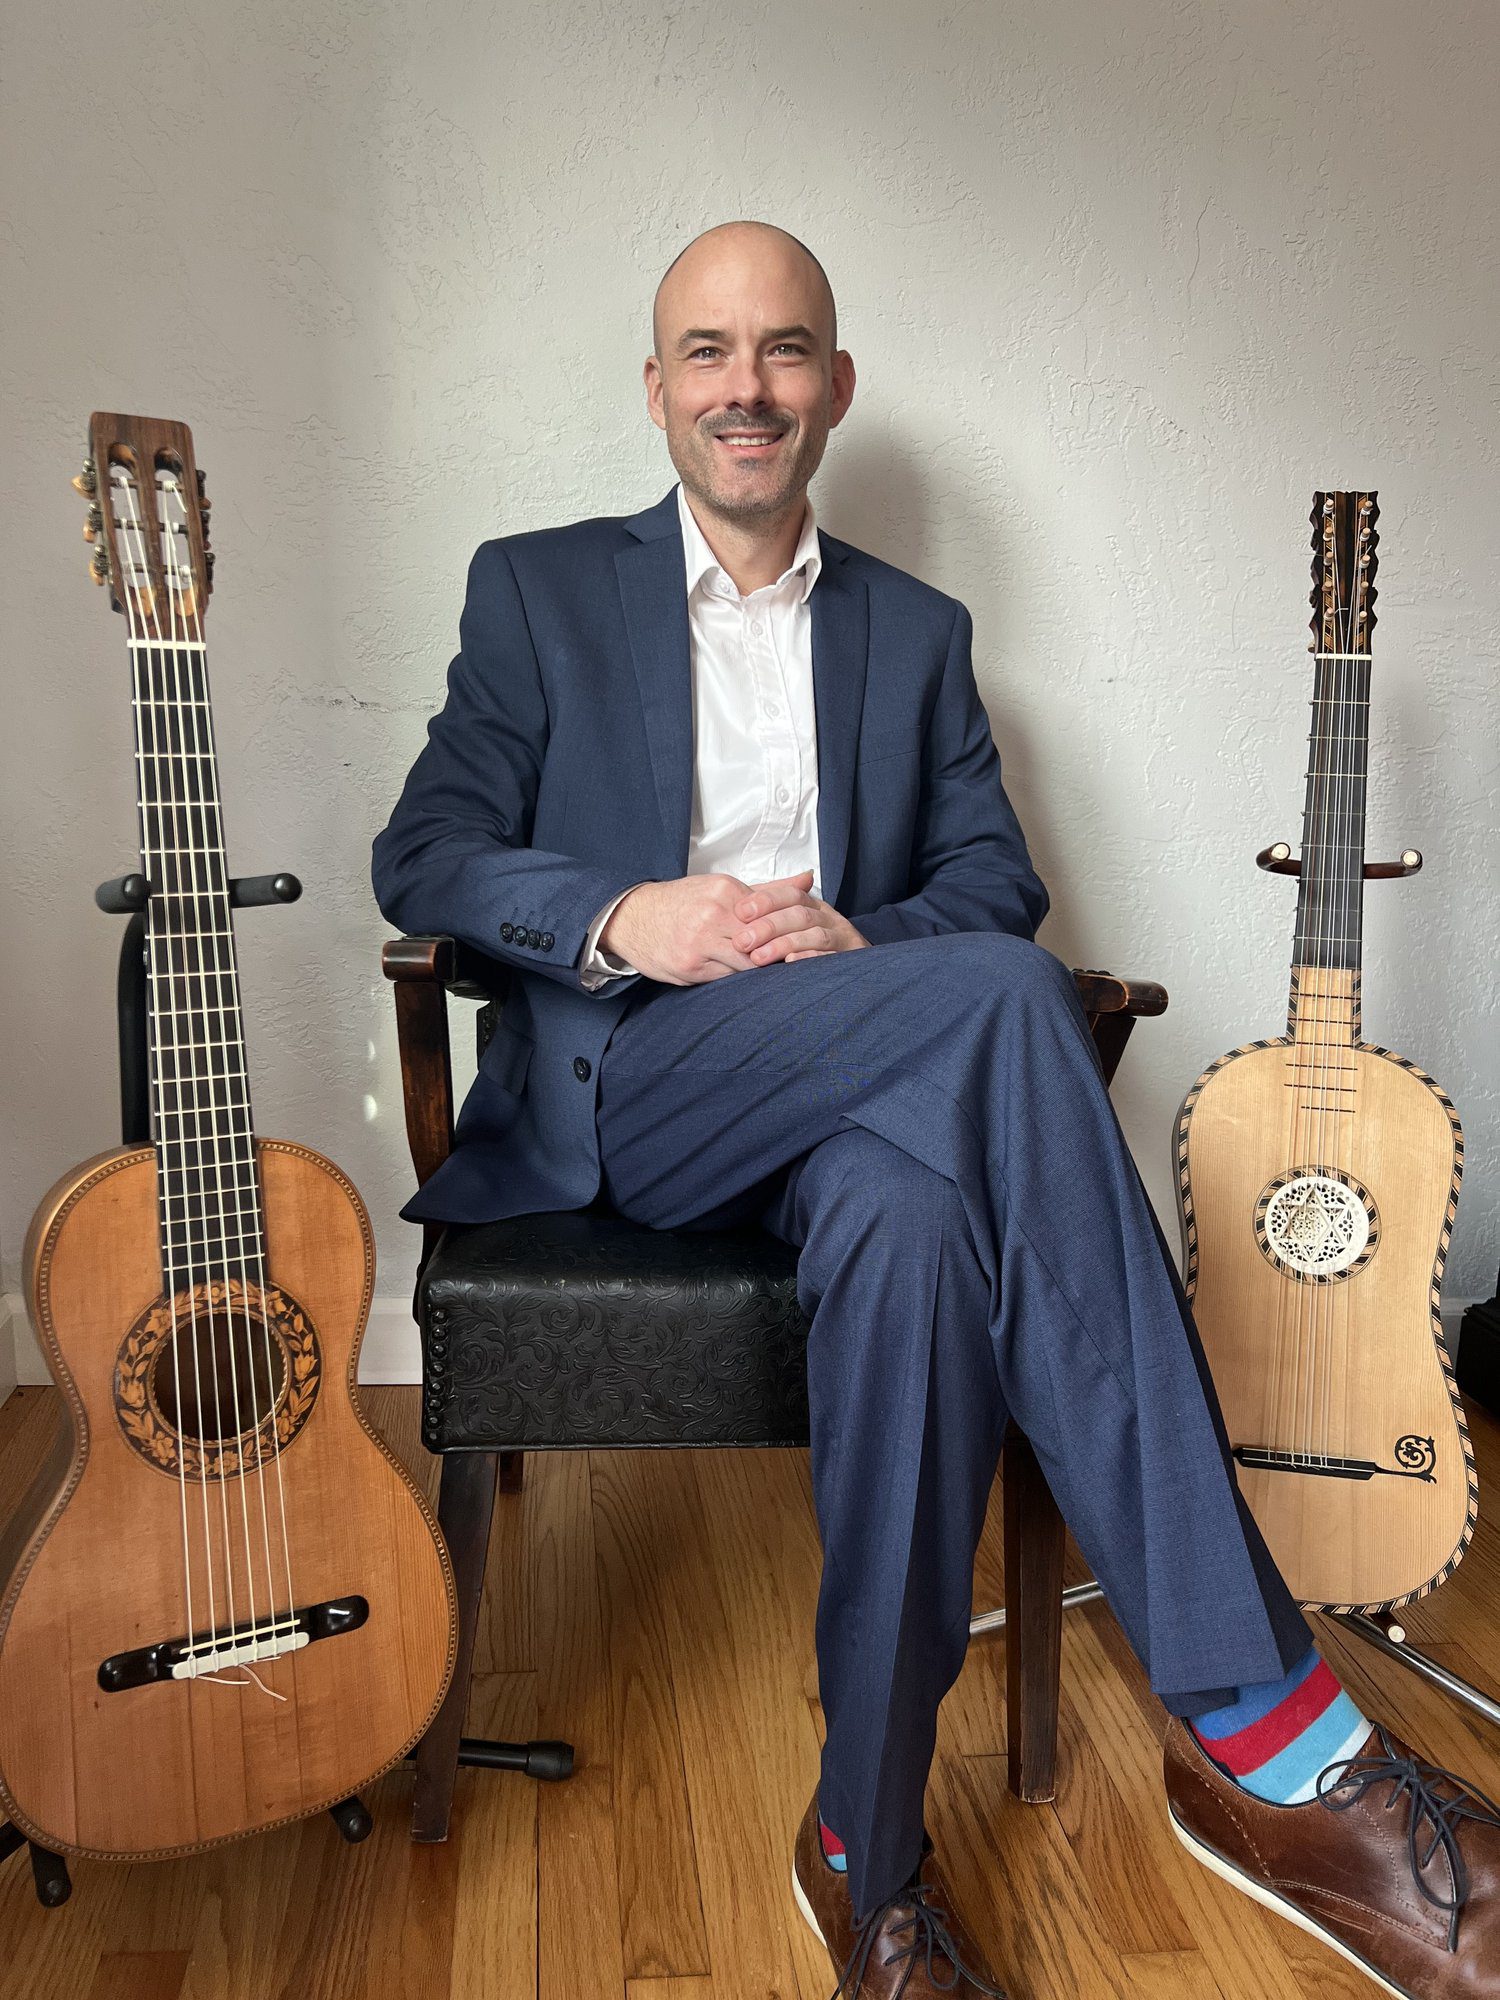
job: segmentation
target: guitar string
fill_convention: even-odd
[[[177,876],[178,930],[182,964],[184,1003],[192,1006],[190,952],[197,960],[201,1002],[208,1003],[203,967],[201,900],[211,895],[206,847],[210,831],[200,810],[197,825],[185,749],[185,729],[175,641],[178,612],[175,575],[165,596],[171,618],[171,645],[161,646],[157,665],[162,695],[171,706],[163,711],[170,772],[177,778],[171,759],[181,757],[181,802],[174,795],[169,803]],[[229,1516],[228,1482],[223,1475],[225,1434],[213,1295],[213,1273],[209,1256],[210,1164],[215,1181],[221,1181],[216,1118],[205,1158],[199,1068],[200,1043],[192,1038],[192,1022],[188,1025],[191,1059],[185,1079],[181,1061],[177,1066],[179,1116],[185,1129],[191,1123],[197,1156],[198,1203],[204,1240],[204,1261],[201,1280],[206,1302],[214,1402],[214,1434],[219,1442],[220,1468],[217,1480],[224,1523],[224,1558],[231,1644],[238,1625],[234,1567],[234,1541]],[[257,1613],[254,1570],[251,1554],[248,1497],[240,1481],[241,1525],[245,1549],[245,1579],[249,1622],[253,1631]],[[225,1267],[224,1317],[229,1324],[228,1350],[232,1367],[234,1356],[233,1329],[227,1301],[228,1239],[222,1192],[217,1206],[221,1252]],[[169,559],[175,553],[172,524],[161,518],[161,544]],[[193,913],[191,937],[181,918],[190,902]],[[182,1083],[189,1084],[193,1102],[189,1121]],[[191,886],[189,892],[182,883],[184,857]],[[191,1218],[184,1216],[185,1233],[192,1242]],[[173,747],[174,712],[178,742]],[[206,878],[199,884],[200,859]],[[158,474],[157,491],[161,494],[163,484]],[[238,1416],[238,1394],[232,1391]],[[203,1048],[204,1062],[212,1064]]]
[[[204,760],[199,730],[199,701],[192,683],[193,661],[187,647],[183,573],[177,561],[177,525],[162,505],[163,537],[171,612],[171,686],[178,732],[185,835],[192,883],[193,941],[202,1006],[223,1019],[223,973],[219,962],[221,942],[233,949],[228,906],[228,877],[216,773]],[[212,1057],[207,1047],[194,1044],[192,1070],[194,1120],[201,1149],[205,1108],[210,1115],[222,1269],[222,1311],[226,1327],[235,1441],[245,1432],[230,1284],[231,1262],[219,1116]],[[250,1518],[250,1499],[241,1446],[237,1444],[240,1499],[252,1649],[260,1628]],[[230,1176],[235,1188],[236,1240],[243,1246],[243,1218],[236,1150],[234,1087],[227,1074],[230,1036],[215,1037],[223,1043],[225,1112],[229,1124]],[[275,1584],[269,1549],[268,1511],[262,1471],[258,1482],[262,1535],[266,1556],[266,1593],[271,1623],[275,1622]],[[213,1343],[216,1427],[220,1443],[220,1487],[228,1496],[223,1460],[228,1448],[220,1401],[217,1342]],[[252,1434],[258,1439],[260,1413],[252,1365],[249,1369]],[[176,476],[158,477],[158,492],[183,504]],[[248,1093],[241,1086],[245,1128],[249,1132]],[[212,880],[211,860],[219,861],[219,885]],[[212,1272],[205,1269],[205,1284],[212,1299]],[[202,1077],[197,1069],[200,1052],[206,1067]],[[213,970],[204,965],[211,946]],[[167,664],[163,658],[163,685],[167,685]],[[180,675],[187,675],[187,700]],[[206,1173],[203,1206],[207,1209]],[[226,1539],[226,1561],[232,1564]],[[251,1351],[247,1332],[247,1364]],[[197,768],[196,784],[189,776]]]
[[[1309,1045],[1311,1160],[1305,1163],[1314,1179],[1297,1208],[1305,1215],[1320,1199],[1315,1178],[1320,1170],[1324,1142],[1326,1055],[1323,1045],[1331,980],[1328,968],[1326,858],[1330,851],[1332,799],[1329,786],[1330,726],[1337,714],[1330,698],[1336,691],[1336,669],[1333,688],[1325,682],[1325,700],[1315,711],[1312,765],[1318,803],[1311,860],[1304,851],[1303,872],[1310,875],[1310,892],[1306,900],[1306,925],[1316,941],[1310,954],[1306,934],[1302,942],[1303,961],[1317,960],[1318,1002],[1313,1015]],[[1300,1274],[1293,1293],[1297,1300],[1297,1394],[1291,1415],[1295,1450],[1298,1431],[1304,1462],[1318,1458],[1315,1412],[1318,1359],[1318,1332],[1315,1302],[1318,1289],[1306,1272]],[[1337,521],[1332,545],[1335,580],[1337,575]],[[1305,1253],[1308,1232],[1304,1229],[1301,1242]]]
[[[287,1514],[282,1451],[269,1320],[265,1307],[267,1282],[263,1226],[253,1233],[252,1251],[257,1287],[262,1303],[261,1323],[269,1392],[271,1396],[269,1445],[275,1468],[282,1557],[287,1589],[287,1630],[295,1627],[296,1601]],[[217,802],[217,757],[213,711],[208,697],[207,658],[196,588],[184,598],[190,609],[189,629],[193,632],[203,683],[202,710],[211,769],[214,773]],[[231,918],[229,922],[228,975],[232,1003],[240,1023],[240,1040],[244,1047],[243,1012]],[[247,1133],[251,1189],[261,1191],[260,1213],[264,1216],[263,1191],[252,1123],[248,1115],[249,1094],[246,1076]],[[251,1338],[248,1292],[245,1307],[247,1341]],[[264,1449],[257,1448],[258,1466],[264,1482]],[[223,854],[222,821],[219,844]],[[273,1599],[273,1644],[275,1636],[274,1603]],[[228,896],[226,859],[225,892]]]
[[[1356,495],[1344,624],[1338,635],[1340,659],[1333,663],[1339,698],[1334,725],[1337,737],[1333,761],[1338,865],[1332,902],[1343,975],[1340,983],[1345,1015],[1339,1025],[1340,1070],[1352,1078],[1346,1092],[1329,1095],[1333,1140],[1322,1147],[1331,1181],[1345,1189],[1339,1208],[1346,1218],[1352,1196],[1347,1190],[1347,1176],[1353,1164],[1350,1148],[1358,1105],[1358,1072],[1355,1057],[1355,965],[1362,896],[1363,842],[1354,840],[1359,807],[1361,718],[1366,712],[1361,700],[1363,662],[1359,651],[1367,537],[1361,496]],[[1317,1286],[1315,1302],[1324,1345],[1324,1411],[1325,1451],[1331,1439],[1335,1376],[1342,1362],[1343,1394],[1342,1456],[1349,1457],[1348,1390],[1352,1308],[1345,1271],[1335,1287]],[[1335,591],[1336,618],[1341,596]]]
[[[1320,750],[1323,733],[1322,687],[1316,666],[1309,743],[1309,778],[1303,818],[1302,865],[1299,877],[1298,921],[1293,957],[1298,988],[1298,1007],[1292,1042],[1290,1170],[1294,1173],[1305,1172],[1304,1123],[1312,1127],[1310,1146],[1316,1151],[1317,1055],[1316,1043],[1322,1004],[1313,962],[1320,954],[1311,945],[1311,934],[1317,930],[1318,856],[1325,851],[1326,790],[1320,776]],[[1293,1264],[1291,1277],[1283,1279],[1280,1303],[1285,1307],[1289,1339],[1285,1420],[1278,1422],[1289,1467],[1295,1467],[1298,1456],[1298,1406],[1303,1393],[1304,1358],[1307,1341],[1304,1283]],[[1283,1242],[1295,1247],[1298,1209],[1308,1201],[1305,1191],[1300,1204],[1283,1203],[1280,1226]],[[1320,521],[1326,566],[1326,525]],[[1304,1451],[1311,1445],[1311,1438],[1303,1440]]]
[[[160,793],[155,716],[142,684],[143,667],[149,689],[149,650],[131,577],[122,577],[120,590],[132,639],[140,643],[132,647],[133,706],[140,775],[138,790],[142,860],[148,881],[145,939],[154,1031],[150,1038],[163,1264],[172,1330],[175,1402],[179,1432],[179,1480],[182,1499],[187,1636],[190,1644],[198,1630],[193,1606],[192,1545],[186,1500],[186,1466],[177,1267],[167,1188],[167,1150],[171,1144],[163,1065],[167,1015],[160,1006],[161,974],[158,927],[153,906],[154,855],[147,794],[148,769]],[[127,467],[116,463],[110,469],[110,483],[117,497],[114,511],[122,545],[145,588],[150,579],[143,550],[130,552],[131,535],[141,542],[132,477]],[[217,1648],[218,1624],[206,1480],[206,1453],[199,1460],[211,1643]],[[192,1332],[195,1379],[199,1374],[196,1303],[189,1260],[187,1296]],[[129,503],[129,517],[124,516],[117,499],[122,491]],[[195,1401],[201,1415],[201,1381],[195,1380]]]
[[[1313,1167],[1315,1182],[1307,1205],[1315,1206],[1324,1234],[1317,1239],[1317,1250],[1324,1251],[1329,1220],[1328,1194],[1317,1182],[1329,1180],[1333,1164],[1331,1138],[1338,1128],[1332,1051],[1338,1046],[1334,1023],[1342,981],[1337,961],[1341,956],[1340,878],[1335,858],[1342,800],[1344,661],[1328,662],[1325,709],[1319,732],[1323,749],[1322,784],[1325,798],[1324,837],[1315,871],[1323,994],[1313,1037],[1318,1048],[1314,1105],[1315,1137]],[[1309,1447],[1326,1470],[1329,1438],[1319,1423],[1320,1383],[1327,1381],[1332,1330],[1325,1307],[1328,1287],[1318,1281],[1322,1273],[1315,1269],[1303,1276],[1309,1352],[1309,1395],[1304,1417]],[[1340,651],[1346,648],[1347,634],[1340,629],[1341,612],[1339,518],[1336,510],[1332,517],[1333,614]]]
[[[1354,608],[1348,647],[1361,657],[1350,665],[1356,699],[1348,714],[1355,762],[1351,762],[1349,845],[1346,880],[1349,908],[1345,926],[1351,940],[1349,1031],[1351,1087],[1351,1115],[1343,1132],[1348,1150],[1343,1169],[1352,1179],[1358,1131],[1357,1114],[1362,1076],[1358,1053],[1361,1038],[1360,981],[1363,955],[1364,867],[1368,802],[1370,695],[1373,679],[1369,617],[1369,591],[1373,560],[1372,540],[1374,503],[1363,494],[1352,596]],[[1348,1272],[1339,1288],[1344,1320],[1343,1357],[1343,1425],[1346,1457],[1350,1451],[1351,1399],[1354,1363],[1354,1293]],[[1358,1201],[1363,1212],[1363,1197],[1351,1190],[1350,1201]]]

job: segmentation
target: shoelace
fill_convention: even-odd
[[[1003,1989],[992,1985],[964,1964],[946,1922],[947,1910],[928,1900],[930,1892],[920,1880],[920,1871],[905,1885],[878,1905],[861,1925],[840,1981],[830,2000],[857,2000],[885,1914],[895,1905],[911,1904],[912,1915],[891,1927],[891,1937],[909,1930],[915,1934],[903,1949],[890,1952],[882,1963],[892,1965],[906,1961],[892,2000],[899,2000],[911,1979],[918,1955],[925,1955],[925,1972],[935,1991],[956,1992],[962,1980],[968,1980],[976,1991],[997,2000],[1008,2000]],[[953,1975],[950,1980],[939,1980],[933,1958],[938,1951],[950,1961]]]
[[[1384,1755],[1355,1755],[1324,1768],[1317,1780],[1318,1797],[1332,1810],[1346,1810],[1360,1800],[1371,1787],[1389,1783],[1392,1789],[1384,1807],[1389,1811],[1403,1794],[1409,1797],[1407,1844],[1412,1876],[1422,1897],[1449,1915],[1448,1951],[1456,1950],[1460,1916],[1469,1895],[1469,1873],[1459,1845],[1458,1826],[1464,1819],[1500,1827],[1500,1805],[1450,1771],[1396,1751],[1382,1723],[1375,1724]],[[1453,1888],[1451,1898],[1434,1892],[1423,1873],[1441,1845],[1448,1862]],[[1424,1820],[1431,1823],[1432,1835],[1424,1853],[1419,1853],[1419,1833]],[[1455,1796],[1443,1797],[1438,1785],[1456,1787]]]

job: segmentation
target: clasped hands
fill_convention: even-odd
[[[598,940],[602,948],[620,955],[647,977],[674,986],[702,983],[763,965],[869,947],[869,941],[838,910],[810,893],[813,869],[789,877],[750,886],[728,874],[702,874],[638,885],[616,907]]]

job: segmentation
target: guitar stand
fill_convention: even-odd
[[[129,916],[121,946],[117,983],[117,1003],[122,1145],[134,1146],[151,1144],[150,1078],[147,1033],[145,943],[145,911],[150,891],[146,878],[136,872],[100,885],[94,902],[103,912]],[[70,1898],[72,1886],[66,1857],[30,1840],[10,1822],[0,1821],[0,1861],[27,1845],[38,1901],[46,1908],[58,1907]],[[232,879],[228,889],[232,909],[294,903],[302,894],[301,882],[292,874]],[[347,1844],[363,1842],[373,1830],[372,1816],[356,1796],[329,1807],[329,1814]],[[497,1750],[520,1746],[478,1746]]]
[[[1380,1619],[1363,1612],[1327,1613],[1341,1626],[1476,1712],[1494,1725],[1500,1725],[1500,1703],[1423,1653],[1408,1641],[1396,1615],[1387,1612]],[[1424,862],[1420,850],[1406,849],[1397,862],[1365,863],[1364,875],[1367,880],[1401,879],[1418,873]],[[1259,851],[1256,864],[1264,871],[1297,877],[1302,867],[1287,842],[1278,842]],[[1103,1590],[1096,1580],[1065,1589],[1061,1597],[1064,1611],[1103,1598]],[[973,1617],[969,1629],[971,1638],[1005,1628],[1008,1616],[1005,1607]]]

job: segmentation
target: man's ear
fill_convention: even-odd
[[[659,429],[666,430],[664,406],[664,384],[662,371],[659,361],[654,353],[647,356],[643,366],[643,380],[646,391],[648,414]]]

